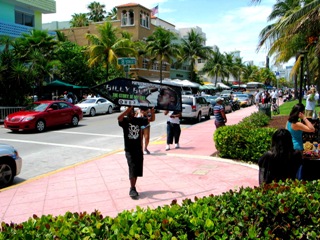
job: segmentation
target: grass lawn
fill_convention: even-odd
[[[294,100],[292,101],[285,102],[281,105],[280,106],[280,115],[282,115],[289,116],[290,112],[291,112],[292,108],[295,104],[299,103],[299,100]],[[305,106],[305,100],[302,100],[302,102]]]

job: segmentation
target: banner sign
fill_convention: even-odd
[[[91,90],[97,93],[101,96],[104,97],[116,105],[153,108],[161,110],[177,111],[182,112],[181,95],[181,88],[174,86],[157,83],[138,81],[125,78],[116,78],[112,80],[96,86],[92,87]]]

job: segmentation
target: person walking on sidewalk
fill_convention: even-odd
[[[166,151],[170,150],[170,144],[173,144],[173,138],[175,142],[175,148],[180,148],[179,141],[181,132],[180,123],[181,112],[174,111],[170,111],[170,112],[166,110],[165,112],[164,110],[164,114],[169,116],[167,120],[167,140]]]
[[[219,96],[216,100],[216,104],[213,109],[214,110],[215,124],[216,128],[218,128],[224,126],[227,121],[227,118],[225,112],[224,106],[222,104],[224,99],[220,97]]]
[[[119,126],[123,128],[124,139],[125,155],[127,160],[129,172],[130,187],[129,196],[136,199],[139,195],[136,188],[137,177],[143,177],[143,162],[142,139],[142,131],[141,127],[145,126],[149,123],[146,118],[138,118],[134,117],[135,115],[134,109],[131,105],[123,112],[118,116],[118,122]]]
[[[144,107],[140,107],[138,111],[136,113],[135,117],[141,117],[147,119],[148,125],[144,126],[142,126],[143,130],[142,129],[143,133],[142,142],[144,138],[144,149],[143,153],[146,154],[150,154],[150,152],[148,149],[148,147],[150,139],[150,131],[151,125],[150,127],[150,122],[153,122],[155,119],[155,112],[154,108],[149,109],[149,108]],[[143,142],[142,145],[143,147]]]

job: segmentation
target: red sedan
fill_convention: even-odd
[[[14,132],[21,130],[35,130],[38,132],[43,132],[47,127],[51,127],[61,125],[69,124],[73,126],[77,126],[79,122],[83,117],[82,109],[64,101],[55,101],[47,100],[45,101],[38,101],[27,107],[23,110],[8,115],[5,119],[4,123],[4,127],[9,129]]]

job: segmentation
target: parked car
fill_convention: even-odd
[[[4,123],[4,127],[9,129],[14,132],[21,130],[36,130],[37,132],[41,132],[45,131],[47,127],[51,127],[61,125],[69,124],[72,126],[77,126],[79,122],[83,117],[83,114],[81,108],[65,101],[43,100],[45,101],[41,101],[35,102],[20,111],[10,114],[5,118]]]
[[[22,166],[22,159],[19,155],[17,150],[12,146],[7,144],[4,144],[0,143],[0,189],[8,186],[11,185],[15,177],[16,176],[20,174]]]
[[[251,98],[250,97],[248,94],[234,94],[234,99],[238,100],[240,102],[240,106],[243,107],[251,106],[253,103],[253,99]]]
[[[222,98],[226,97],[230,97],[231,95],[232,93],[233,95],[233,90],[224,90],[220,93],[220,97],[224,97]]]
[[[212,115],[213,109],[212,105],[202,96],[186,95],[182,95],[182,115],[181,119],[184,120],[188,120],[186,119],[192,120],[196,122],[200,122],[202,117],[205,117],[206,119],[210,119],[210,115]]]
[[[91,116],[92,117],[96,115],[97,114],[104,114],[108,113],[110,114],[113,112],[114,104],[108,100],[104,98],[100,97],[95,97],[97,98],[90,98],[84,99],[77,104],[75,105],[81,108],[84,116],[87,115]]]
[[[232,106],[230,102],[230,98],[229,97],[225,97],[223,103],[224,109],[225,107],[225,112],[228,113],[232,112]],[[211,103],[212,106],[212,110],[213,108],[216,104],[216,99],[220,96],[204,96],[204,97],[207,101]],[[212,113],[213,115],[213,110]]]

